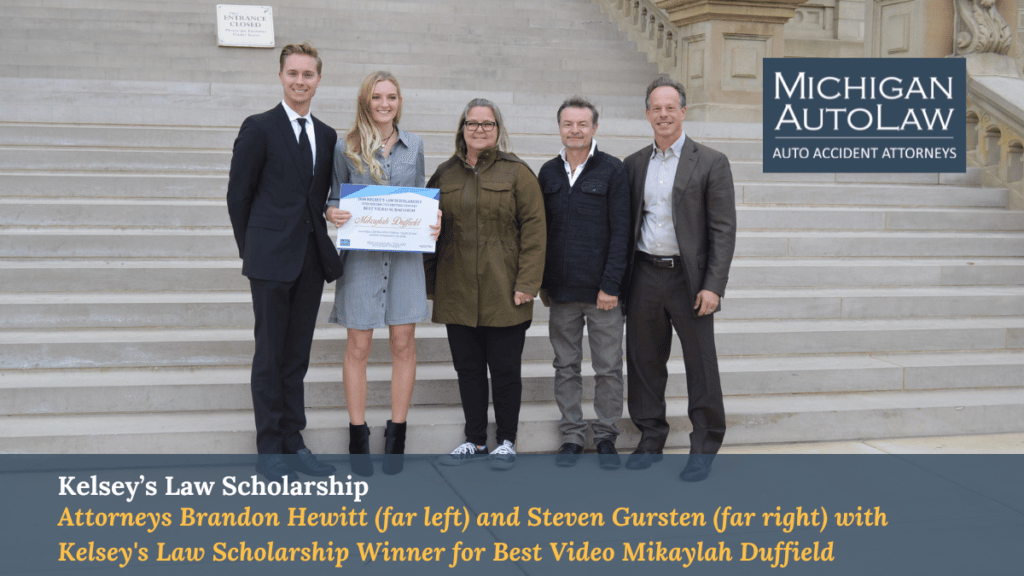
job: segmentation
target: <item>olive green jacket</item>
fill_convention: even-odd
[[[434,254],[425,254],[426,288],[434,303],[432,320],[437,323],[501,327],[517,325],[532,319],[533,302],[514,305],[514,291],[537,295],[542,281],[546,244],[546,225],[543,199],[537,179],[529,167],[515,155],[491,149],[480,154],[475,170],[461,155],[456,155],[438,167],[426,186],[440,189],[441,231]]]

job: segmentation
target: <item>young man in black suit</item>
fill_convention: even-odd
[[[295,477],[295,471],[318,476],[328,476],[335,468],[316,459],[306,447],[301,435],[305,425],[303,380],[308,367],[314,330],[324,284],[341,276],[341,262],[328,235],[323,213],[330,186],[333,152],[337,138],[335,130],[310,115],[310,104],[321,78],[322,63],[314,47],[307,43],[286,45],[281,51],[279,76],[284,90],[283,102],[271,110],[245,119],[234,144],[227,194],[228,209],[240,256],[243,260],[242,274],[249,278],[255,319],[255,346],[251,382],[259,457],[256,470],[268,478]]]

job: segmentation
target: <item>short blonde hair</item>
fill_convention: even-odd
[[[279,72],[283,72],[287,57],[293,54],[299,54],[313,57],[316,61],[317,74],[321,76],[322,70],[322,62],[315,47],[306,41],[300,44],[289,44],[283,47],[280,55],[279,64]]]

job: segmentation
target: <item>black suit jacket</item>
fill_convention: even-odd
[[[316,163],[312,174],[301,167],[304,162],[292,127],[283,106],[279,105],[269,111],[248,117],[243,123],[234,144],[227,194],[228,209],[240,256],[243,260],[242,275],[255,279],[289,282],[297,278],[303,265],[305,252],[311,229],[315,238],[325,278],[329,282],[341,276],[341,262],[328,234],[323,213],[330,187],[333,153],[337,139],[337,131],[313,117],[316,140]]]
[[[672,191],[673,221],[681,258],[687,277],[691,307],[699,292],[706,289],[724,297],[735,246],[736,232],[735,192],[730,165],[724,154],[702,145],[687,137],[682,148]],[[627,157],[624,161],[631,192],[632,237],[634,250],[639,239],[642,221],[645,182],[653,144]],[[628,278],[632,277],[635,251],[631,250]]]

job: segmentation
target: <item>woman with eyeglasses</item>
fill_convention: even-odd
[[[329,320],[347,327],[347,345],[343,367],[343,385],[350,422],[350,454],[369,454],[369,428],[365,420],[367,393],[367,367],[374,329],[388,326],[392,359],[391,414],[385,428],[385,454],[404,454],[407,416],[414,388],[416,369],[415,324],[427,318],[428,310],[425,294],[422,254],[413,252],[343,251],[344,274],[336,283],[335,305]],[[390,72],[379,71],[371,74],[364,80],[358,93],[355,123],[345,138],[337,142],[334,158],[333,184],[325,214],[328,220],[341,227],[350,219],[351,213],[338,208],[341,183],[423,188],[425,179],[423,143],[420,137],[400,128],[402,97],[397,79]],[[369,458],[352,459],[353,471],[365,476],[374,472]],[[384,457],[383,471],[389,475],[401,471],[403,459]]]
[[[505,469],[513,467],[522,391],[521,366],[526,332],[531,323],[534,299],[541,285],[545,255],[546,229],[543,200],[537,179],[527,164],[509,152],[510,145],[507,130],[497,105],[483,98],[469,101],[460,118],[455,140],[456,154],[438,167],[427,186],[440,189],[441,231],[435,253],[425,255],[427,296],[433,299],[433,322],[445,323],[465,417],[465,441],[440,460],[441,464],[458,465],[487,457],[492,468]],[[497,427],[497,448],[489,453],[486,445],[488,420],[488,370]]]

